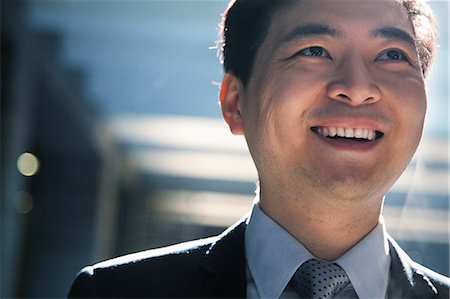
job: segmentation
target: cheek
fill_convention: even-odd
[[[311,95],[310,91],[304,83],[304,81],[293,73],[282,71],[271,71],[267,76],[258,81],[253,81],[246,96],[246,104],[244,108],[245,116],[245,124],[249,145],[254,153],[258,153],[266,155],[270,153],[286,152],[291,147],[298,143],[305,131],[305,127],[301,116],[310,104],[310,99],[318,98]]]
[[[427,99],[425,88],[425,83],[420,73],[412,73],[405,72],[403,73],[393,73],[383,76],[380,75],[379,82],[381,88],[384,94],[383,95],[384,100],[389,102],[385,105],[390,106],[396,116],[400,118],[406,118],[411,124],[418,123],[422,123],[426,111]]]
[[[421,138],[427,106],[427,99],[425,90],[421,80],[404,80],[402,85],[399,85],[392,87],[392,93],[390,97],[392,100],[391,108],[394,116],[396,134],[393,135],[398,141],[403,140],[403,142],[397,142],[399,149],[405,156],[412,155],[415,151]]]
[[[407,126],[412,130],[421,130],[423,126],[424,119],[427,107],[427,98],[425,90],[424,85],[422,81],[412,80],[406,81],[403,85],[395,87],[398,94],[395,98],[397,107],[396,108],[397,112],[400,117],[404,118],[403,125]],[[410,132],[415,134],[415,131]]]
[[[324,82],[323,78],[312,72],[310,73],[293,69],[294,70],[286,70],[278,72],[273,72],[270,78],[262,84],[264,84],[266,93],[263,96],[263,107],[265,111],[277,111],[277,114],[282,114],[283,118],[290,115],[296,115],[297,119],[301,115],[304,110],[308,109],[313,103],[317,103],[320,94],[324,89]]]

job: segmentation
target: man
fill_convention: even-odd
[[[450,280],[412,261],[386,232],[381,215],[384,195],[407,166],[418,145],[421,135],[427,103],[424,80],[433,57],[436,37],[433,17],[423,2],[411,0],[278,1],[238,0],[231,3],[224,16],[222,45],[225,74],[220,95],[223,115],[233,134],[245,136],[259,175],[259,190],[251,214],[219,236],[121,257],[86,268],[76,278],[69,297],[189,297],[193,298],[232,297],[271,298],[285,297],[340,298],[449,298]]]

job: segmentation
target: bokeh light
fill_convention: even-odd
[[[31,195],[27,192],[25,191],[21,191],[17,192],[14,198],[14,205],[18,213],[25,214],[30,213],[33,207],[33,199]]]
[[[37,157],[31,153],[27,152],[25,152],[20,155],[17,161],[17,166],[18,170],[22,175],[27,176],[32,176],[36,174],[38,172],[39,168],[39,161]]]

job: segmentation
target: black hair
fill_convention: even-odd
[[[300,1],[298,0],[232,0],[223,14],[220,29],[220,34],[218,46],[220,59],[223,64],[225,72],[232,72],[246,86],[251,76],[254,63],[255,57],[268,32],[272,17],[282,4],[288,1]],[[437,24],[431,10],[423,0],[396,0],[405,7],[416,34],[418,53],[423,73],[426,75],[434,57],[437,37]]]
[[[231,72],[240,79],[245,86],[249,80],[253,66],[256,54],[267,34],[272,16],[282,1],[283,0],[232,0],[229,4],[223,15],[223,19],[220,28],[219,50],[222,64],[223,63],[225,72]]]

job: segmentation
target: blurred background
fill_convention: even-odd
[[[249,210],[254,196],[256,173],[242,137],[232,137],[223,121],[217,101],[218,85],[223,75],[214,47],[220,15],[227,5],[226,1],[23,1],[1,0],[1,297],[65,297],[76,273],[85,265],[122,254],[218,233]],[[389,231],[416,260],[445,275],[449,274],[449,150],[448,33],[449,2],[432,0],[431,5],[439,19],[441,31],[437,62],[429,80],[429,110],[423,142],[417,154],[402,177],[387,196],[384,214]]]

